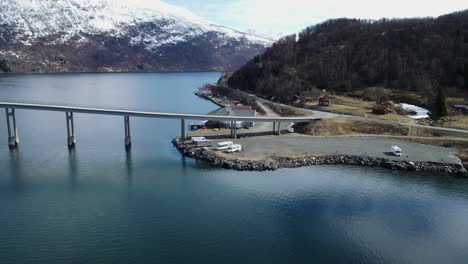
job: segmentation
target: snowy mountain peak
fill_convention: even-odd
[[[90,71],[94,72],[125,71],[230,71],[240,66],[272,44],[273,40],[257,34],[245,33],[214,24],[182,8],[174,6],[158,0],[0,0],[0,61],[4,61],[12,72],[77,72]]]
[[[124,0],[1,0],[0,5],[0,23],[11,27],[15,32],[15,40],[29,45],[38,39],[53,36],[57,37],[49,44],[63,43],[75,37],[80,37],[80,41],[86,41],[86,35],[106,34],[112,36],[126,36],[130,35],[132,44],[144,44],[149,49],[156,49],[161,46],[182,42],[201,35],[212,32],[228,38],[243,39],[255,44],[268,45],[272,43],[271,39],[261,36],[240,32],[220,26],[215,25],[183,8],[177,7],[158,0],[134,0],[130,1]],[[141,27],[141,32],[135,32],[135,27]]]

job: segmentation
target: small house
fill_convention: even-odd
[[[324,96],[319,98],[319,106],[322,106],[327,107],[331,106],[332,102],[332,98],[328,96]]]
[[[237,110],[252,110],[252,106],[244,105],[240,103],[239,103],[234,106],[232,106],[232,109]]]
[[[468,114],[468,105],[455,105],[453,106],[454,110],[455,110],[465,114]]]
[[[210,87],[204,86],[205,87],[200,87],[196,93],[196,95],[201,96],[210,96],[212,95],[212,91]]]
[[[372,109],[372,113],[378,115],[385,115],[389,113],[390,111],[390,110],[388,107],[384,106],[376,106]]]

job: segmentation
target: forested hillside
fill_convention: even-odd
[[[224,81],[232,87],[251,91],[258,94],[270,97],[277,97],[280,101],[289,102],[296,96],[308,94],[324,89],[340,93],[346,93],[369,87],[379,87],[415,91],[419,94],[430,97],[435,95],[438,87],[442,86],[453,94],[465,94],[468,90],[468,10],[435,18],[382,20],[374,21],[347,19],[330,20],[304,30],[298,35],[287,36],[276,43],[263,54],[254,58]]]

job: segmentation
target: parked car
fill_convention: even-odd
[[[227,149],[224,151],[227,153],[231,153],[238,152],[242,151],[242,146],[238,144],[234,144],[232,145]]]
[[[400,157],[402,155],[402,151],[400,147],[396,146],[392,146],[391,149],[391,150],[393,154],[394,155],[398,157]]]

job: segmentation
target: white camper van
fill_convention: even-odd
[[[238,152],[242,151],[242,146],[239,144],[234,144],[232,145],[227,149],[223,152],[230,153]]]
[[[223,151],[229,149],[234,143],[230,141],[225,141],[227,142],[221,142],[217,144],[216,149],[219,151]]]
[[[391,149],[391,150],[393,154],[394,155],[398,157],[400,157],[402,155],[402,151],[400,147],[396,146],[392,146]]]
[[[209,147],[213,145],[211,140],[209,140],[204,137],[192,137],[192,144],[196,145],[198,147]]]

